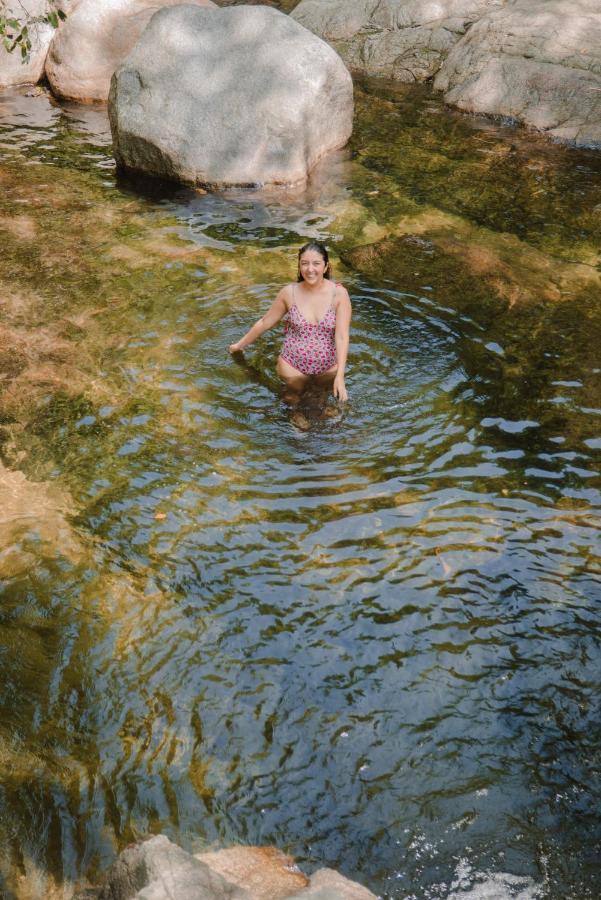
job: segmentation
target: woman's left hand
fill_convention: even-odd
[[[335,398],[343,402],[348,401],[348,393],[346,389],[344,378],[343,374],[337,374],[334,380],[333,387],[333,394]]]

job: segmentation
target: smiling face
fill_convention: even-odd
[[[317,251],[312,249],[308,249],[300,255],[299,264],[299,270],[303,280],[311,285],[317,284],[323,279],[327,264],[322,255]]]

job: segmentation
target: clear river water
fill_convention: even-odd
[[[351,145],[322,162],[304,189],[210,193],[128,179],[115,171],[105,110],[57,103],[43,89],[11,89],[0,94],[0,890],[5,898],[63,896],[63,886],[96,878],[128,841],[162,831],[188,849],[234,843],[275,844],[291,852],[307,871],[329,865],[389,898],[598,898],[601,894],[601,618],[599,543],[601,371],[601,154],[554,145],[522,129],[451,112],[428,90],[363,82],[356,86],[356,123]],[[307,405],[308,432],[295,428],[273,371],[282,332],[270,334],[237,362],[226,350],[267,307],[280,285],[294,278],[297,248],[310,237],[325,240],[354,304],[347,407]]]

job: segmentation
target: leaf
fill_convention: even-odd
[[[61,9],[57,9],[57,14],[60,20],[65,21],[67,17],[66,13]]]
[[[56,12],[52,12],[48,14],[47,18],[50,25],[54,28],[58,28],[59,20],[58,15]]]

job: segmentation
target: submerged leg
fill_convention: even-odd
[[[315,383],[319,385],[325,389],[329,389],[331,388],[337,373],[337,366],[335,365],[330,369],[315,376],[314,377]]]
[[[279,356],[277,364],[277,373],[287,386],[283,396],[284,401],[289,404],[293,411],[290,421],[296,427],[303,431],[309,430],[310,426],[310,422],[302,412],[297,409],[300,400],[311,378],[305,375],[294,368]]]
[[[277,363],[276,371],[279,376],[284,382],[286,386],[286,390],[284,394],[284,400],[292,406],[296,406],[309,381],[309,376],[305,375],[294,368],[279,356]]]
[[[332,388],[333,382],[337,373],[337,365],[315,377],[315,384],[316,388],[319,393],[320,411],[320,418],[338,418],[340,414],[338,408],[328,403],[328,398]]]

